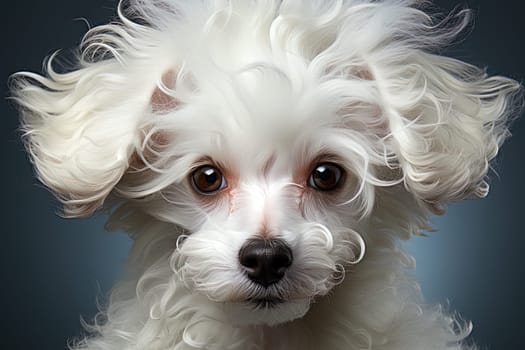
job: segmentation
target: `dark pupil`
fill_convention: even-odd
[[[317,186],[323,189],[328,189],[335,186],[338,180],[336,172],[332,169],[325,165],[321,165],[316,168],[314,174],[314,180]]]
[[[196,186],[201,190],[210,192],[217,190],[221,184],[221,177],[219,173],[213,168],[205,168],[198,172],[195,181]]]
[[[211,185],[215,184],[216,181],[217,183],[218,177],[216,171],[213,169],[210,168],[208,169],[203,170],[204,181],[209,184]]]

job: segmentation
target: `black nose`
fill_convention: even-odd
[[[244,268],[249,278],[253,281],[265,287],[275,283],[282,279],[287,268],[291,266],[293,259],[292,252],[289,246],[283,241],[279,239],[251,239],[246,242],[239,251],[239,261]]]

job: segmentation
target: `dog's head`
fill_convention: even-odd
[[[79,69],[63,74],[55,72],[49,59],[46,77],[23,72],[13,79],[14,96],[21,107],[26,144],[40,179],[64,201],[67,216],[86,216],[102,206],[109,194],[119,199],[118,222],[138,213],[148,220],[168,223],[179,235],[170,261],[173,271],[188,288],[226,306],[243,323],[278,323],[302,316],[316,297],[324,295],[343,279],[349,265],[362,259],[366,242],[373,242],[367,224],[377,210],[403,212],[403,204],[440,212],[447,202],[488,193],[485,178],[489,164],[507,134],[506,122],[519,84],[503,77],[487,77],[484,72],[459,61],[429,53],[431,49],[449,41],[466,25],[468,13],[463,11],[451,16],[452,20],[434,26],[423,12],[400,2],[256,2],[232,1],[221,5],[196,2],[158,1],[151,4],[131,0],[129,7],[121,10],[119,23],[93,28],[85,38]],[[391,233],[407,237],[419,228],[404,221]],[[391,201],[388,197],[405,196],[411,204]],[[396,221],[385,213],[383,221]]]

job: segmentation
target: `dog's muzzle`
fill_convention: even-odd
[[[239,252],[239,261],[246,274],[251,281],[265,288],[280,281],[284,276],[286,271],[291,265],[293,261],[292,249],[281,239],[265,239],[255,238],[247,241],[242,247]]]

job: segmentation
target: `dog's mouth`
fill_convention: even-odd
[[[308,311],[311,305],[308,299],[293,299],[278,297],[274,295],[254,295],[232,302],[226,302],[223,306],[230,323],[237,326],[264,325],[272,326],[303,317]]]
[[[285,300],[281,298],[275,297],[265,297],[261,298],[251,298],[246,301],[257,310],[260,309],[270,309],[275,307],[285,302]]]

